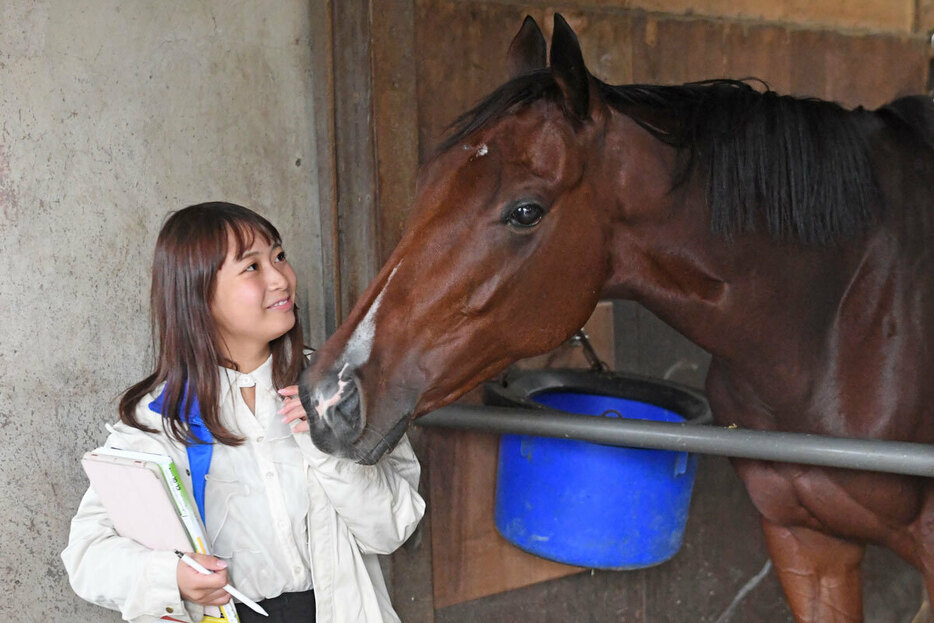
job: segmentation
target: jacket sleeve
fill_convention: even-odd
[[[77,595],[90,602],[114,610],[119,610],[125,620],[139,623],[159,620],[165,614],[182,621],[201,621],[203,610],[201,606],[183,601],[178,590],[176,575],[178,560],[173,552],[150,550],[134,541],[118,535],[105,509],[93,489],[88,488],[71,523],[68,545],[61,556],[72,587]],[[136,435],[120,435],[116,433],[108,439],[108,444],[136,450],[162,452],[166,450],[144,443],[134,443]],[[121,443],[114,443],[114,437],[119,437]]]
[[[407,436],[403,436],[396,448],[374,465],[361,465],[349,460],[331,456],[317,449],[307,434],[296,435],[303,453],[329,500],[354,537],[362,554],[388,554],[394,551],[413,533],[424,513],[425,503],[417,491],[420,474],[420,466]]]

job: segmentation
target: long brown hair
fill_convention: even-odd
[[[167,434],[182,443],[198,443],[190,437],[186,418],[196,397],[204,424],[218,442],[229,445],[239,445],[243,440],[223,427],[219,419],[219,365],[237,369],[236,363],[223,357],[217,342],[218,331],[210,307],[215,291],[217,274],[227,257],[229,234],[236,245],[236,255],[240,255],[251,246],[257,234],[270,244],[281,244],[281,235],[269,221],[247,208],[225,202],[210,202],[187,207],[171,214],[164,224],[157,239],[152,268],[151,315],[153,346],[157,356],[154,372],[127,390],[119,402],[120,419],[127,425],[150,432],[157,432],[137,421],[135,412],[138,402],[164,381],[163,428]],[[296,306],[294,326],[289,332],[271,342],[273,384],[279,388],[295,383],[304,365],[302,329]]]

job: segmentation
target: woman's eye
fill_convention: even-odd
[[[254,271],[258,269],[258,264],[256,263],[252,263],[246,267],[245,271],[251,272],[249,271]]]
[[[285,251],[280,251],[276,256],[276,260],[277,262],[281,262],[286,260],[286,255]]]
[[[533,203],[524,203],[517,206],[507,215],[506,222],[511,225],[523,228],[529,228],[538,224],[543,218],[545,211],[540,205]]]

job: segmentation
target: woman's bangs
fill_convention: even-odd
[[[234,257],[242,257],[254,244],[258,235],[266,243],[272,245],[277,245],[282,244],[277,232],[261,222],[249,222],[242,220],[237,220],[229,223],[227,229],[233,240],[234,246]]]

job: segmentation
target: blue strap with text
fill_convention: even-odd
[[[206,478],[211,462],[214,441],[213,436],[204,424],[200,412],[198,400],[195,396],[189,409],[182,421],[189,426],[189,434],[187,450],[188,459],[194,497],[203,522],[205,519],[205,509],[204,505]],[[162,393],[148,405],[149,409],[166,417],[164,412],[165,388]],[[187,399],[187,385],[181,402],[183,406]]]

